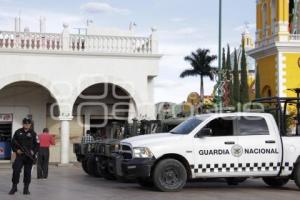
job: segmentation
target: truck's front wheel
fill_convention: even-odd
[[[185,186],[187,179],[187,173],[185,168],[183,164],[180,162],[174,159],[167,159],[160,161],[156,166],[154,170],[153,177],[153,182],[156,187],[161,191],[166,192],[175,192],[179,191]]]
[[[277,178],[265,177],[267,178],[263,178],[263,181],[268,185],[272,187],[281,187],[288,183],[289,179],[290,178]]]
[[[90,156],[89,158],[88,156],[87,163],[87,170],[89,175],[95,177],[101,177],[101,175],[98,170],[97,167],[97,165],[96,160],[94,156]]]
[[[299,189],[300,189],[300,163],[298,163],[297,165],[296,163],[294,174],[294,180]]]

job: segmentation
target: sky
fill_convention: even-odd
[[[189,64],[184,61],[184,57],[199,48],[205,48],[210,49],[212,54],[217,54],[218,44],[218,0],[0,0],[0,30],[14,30],[14,17],[20,15],[22,19],[23,28],[27,26],[33,31],[39,31],[39,18],[42,16],[47,18],[47,32],[62,32],[62,23],[67,23],[72,27],[84,27],[87,19],[93,20],[94,24],[103,28],[113,28],[128,29],[130,22],[134,22],[137,24],[136,29],[137,34],[147,36],[151,34],[151,28],[154,27],[158,30],[159,40],[159,50],[163,57],[160,62],[159,76],[155,80],[155,102],[162,102],[168,101],[178,103],[185,101],[189,93],[199,91],[199,78],[193,77],[184,78],[184,79],[179,78],[180,73],[185,69],[189,68]],[[232,50],[240,45],[241,37],[242,32],[246,23],[249,24],[250,33],[254,36],[255,30],[256,0],[223,0],[223,46],[230,44]],[[205,78],[205,95],[211,95],[215,83]],[[217,67],[217,62],[213,64]]]

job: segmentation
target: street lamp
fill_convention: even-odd
[[[217,106],[220,112],[221,112],[222,104],[222,91],[223,87],[222,72],[222,0],[219,0],[219,41],[218,64],[218,78],[215,91],[216,98],[215,96],[216,104]]]

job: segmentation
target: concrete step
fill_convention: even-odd
[[[12,168],[12,164],[10,163],[1,163],[0,161],[0,170],[3,169],[11,169]]]

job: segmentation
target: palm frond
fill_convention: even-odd
[[[184,78],[188,76],[198,76],[199,75],[198,72],[193,69],[186,69],[188,70],[184,70],[180,75],[180,78]]]

